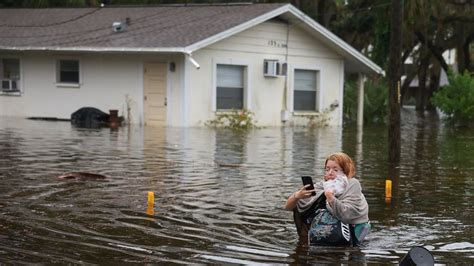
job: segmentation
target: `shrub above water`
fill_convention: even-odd
[[[217,113],[215,119],[207,121],[206,124],[207,126],[217,128],[229,128],[235,130],[247,130],[257,128],[253,113],[248,110],[244,109],[245,110],[233,110],[220,113]]]
[[[439,108],[443,113],[447,115],[446,120],[454,125],[462,126],[472,124],[474,121],[474,78],[467,71],[463,74],[456,74],[449,70],[448,75],[449,84],[440,88],[438,91],[434,92],[432,100],[433,104]]]

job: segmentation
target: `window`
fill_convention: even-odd
[[[6,92],[15,91],[19,92],[20,68],[20,63],[19,59],[4,58],[0,60],[0,81],[1,79],[0,87],[1,91]]]
[[[317,79],[318,71],[310,70],[295,70],[294,89],[294,111],[316,111],[316,99]]]
[[[59,60],[57,66],[57,82],[60,83],[67,83],[78,84],[79,82],[79,61],[77,60]]]
[[[234,109],[243,109],[244,105],[244,71],[245,67],[238,65],[232,65],[218,64],[216,74],[216,84],[217,98],[216,105],[217,109],[225,110]]]

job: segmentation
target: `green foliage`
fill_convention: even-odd
[[[376,79],[372,80],[367,80],[364,85],[364,124],[378,124],[385,123],[388,112],[388,87],[385,79]],[[358,85],[356,80],[349,80],[345,82],[344,97],[344,119],[347,124],[357,120],[357,97]]]
[[[373,36],[374,40],[373,41],[373,48],[370,54],[370,58],[377,64],[380,66],[385,67],[387,63],[388,59],[389,52],[390,34],[390,20],[388,19],[389,15],[385,10],[375,13],[376,18],[373,27],[373,32],[374,30]]]
[[[235,130],[248,130],[252,129],[257,128],[256,124],[256,120],[254,120],[254,114],[248,110],[244,109],[245,110],[232,110],[229,112],[217,113],[215,119],[206,122],[206,126],[217,128],[227,128]]]
[[[351,123],[352,121],[356,121],[357,117],[357,82],[354,80],[346,80],[344,90],[344,98],[343,111],[344,121],[347,123]]]
[[[387,81],[384,79],[378,79],[376,80],[368,80],[365,85],[364,108],[364,122],[369,123],[373,123],[377,124],[381,123],[385,123],[388,113],[388,90],[389,92]]]
[[[474,122],[474,79],[467,71],[462,74],[456,74],[451,71],[448,74],[449,85],[444,86],[434,93],[431,102],[447,115],[447,120],[455,125],[465,125]]]

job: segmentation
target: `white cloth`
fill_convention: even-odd
[[[335,179],[331,179],[322,183],[325,191],[330,190],[334,190],[334,195],[337,197],[341,195],[345,190],[347,188],[348,182],[347,176],[344,174],[338,174]]]

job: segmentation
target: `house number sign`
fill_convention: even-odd
[[[286,48],[287,47],[286,43],[275,41],[277,40],[268,40],[268,45],[274,47],[282,48]]]

